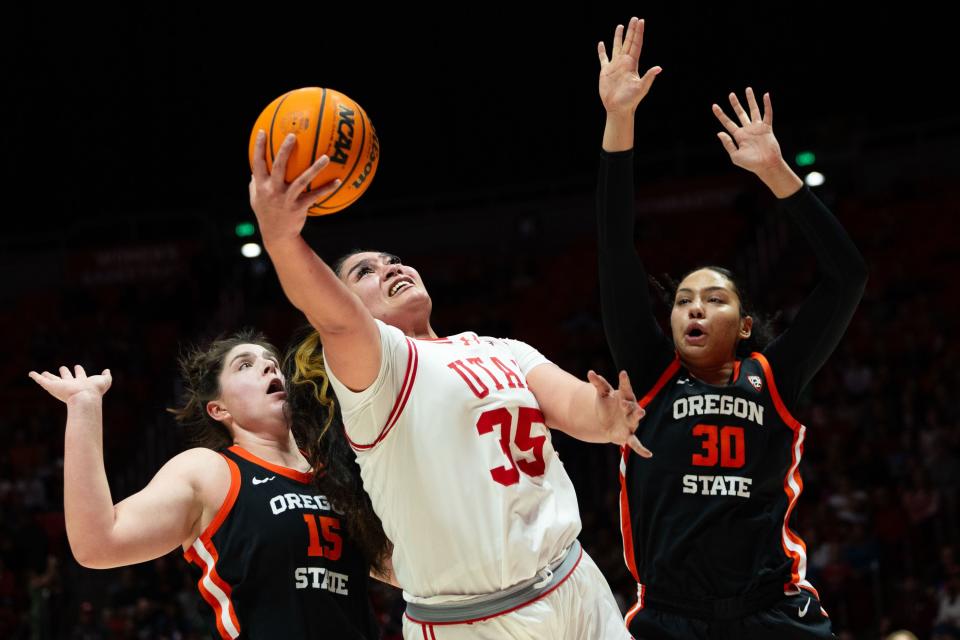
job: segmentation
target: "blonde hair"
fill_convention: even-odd
[[[335,400],[331,397],[328,374],[325,369],[319,335],[315,330],[305,338],[296,349],[293,354],[294,371],[290,381],[296,385],[309,385],[312,389],[312,394],[318,403],[327,410],[319,435],[319,440],[324,437],[332,424],[335,413]]]
[[[373,569],[382,574],[390,553],[391,545],[374,510],[368,494],[364,490],[355,455],[348,442],[330,385],[330,377],[324,366],[322,347],[318,333],[311,328],[288,349],[283,366],[288,382],[287,404],[295,437],[301,442],[311,466],[316,470],[316,483],[319,489],[335,507],[342,512],[352,541],[359,549]]]

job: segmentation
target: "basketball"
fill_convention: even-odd
[[[339,187],[313,204],[307,212],[313,216],[327,215],[342,210],[357,200],[369,186],[376,172],[379,159],[379,143],[375,130],[363,109],[349,97],[332,89],[309,87],[294,90],[284,94],[274,100],[262,111],[253,128],[249,143],[249,158],[252,170],[256,135],[260,129],[266,132],[266,162],[268,170],[272,171],[274,159],[286,136],[292,132],[298,139],[286,168],[285,180],[289,184],[318,158],[326,153],[331,162],[312,181],[307,190],[314,190],[335,179],[342,180]]]

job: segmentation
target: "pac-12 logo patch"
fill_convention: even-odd
[[[760,377],[755,375],[751,375],[747,377],[749,381],[758,391],[762,391],[762,381]]]

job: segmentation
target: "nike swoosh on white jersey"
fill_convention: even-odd
[[[271,476],[263,479],[256,478],[258,477],[253,477],[252,480],[253,484],[256,485],[262,484],[274,479],[275,479],[275,476]]]
[[[801,618],[805,616],[808,610],[811,599],[811,598],[808,597],[808,599],[803,608],[798,608],[798,614]]]

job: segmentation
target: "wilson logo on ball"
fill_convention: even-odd
[[[379,153],[379,145],[378,141],[375,137],[372,145],[368,161],[365,165],[363,170],[352,186],[359,189],[367,178],[371,173],[376,165]]]

